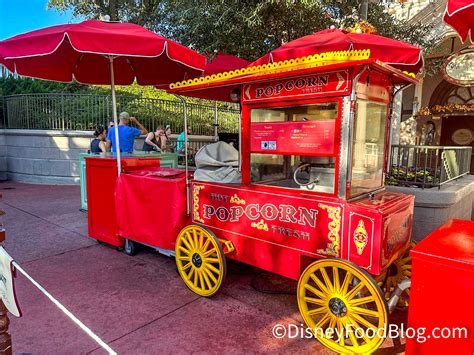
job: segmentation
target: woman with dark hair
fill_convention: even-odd
[[[146,137],[143,146],[142,150],[145,151],[152,151],[161,152],[162,146],[162,137],[164,137],[164,129],[160,126],[153,132],[149,132]]]
[[[107,151],[105,142],[107,134],[107,132],[104,127],[100,126],[98,126],[95,131],[94,134],[95,138],[91,142],[90,149],[91,153],[97,154],[104,153]]]

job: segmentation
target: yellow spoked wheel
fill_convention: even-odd
[[[176,264],[180,275],[187,287],[197,294],[201,296],[209,297],[216,293],[221,286],[225,278],[226,272],[226,262],[222,248],[218,240],[212,232],[205,228],[197,225],[189,225],[182,229],[177,238],[175,250]]]
[[[412,260],[409,251],[416,245],[412,241],[403,256],[395,261],[380,275],[376,277],[376,281],[381,288],[385,296],[387,301],[397,286],[402,280],[411,278],[412,264]],[[409,306],[410,289],[408,287],[402,294],[397,304],[397,307],[405,309]]]
[[[297,298],[300,312],[305,323],[314,333],[316,339],[329,349],[339,353],[345,353],[366,354],[374,352],[385,341],[382,331],[377,332],[379,328],[383,328],[387,324],[388,318],[387,306],[382,293],[379,287],[369,274],[350,262],[338,259],[322,259],[310,264],[302,274],[298,283]]]

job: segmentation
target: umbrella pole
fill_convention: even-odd
[[[190,183],[189,178],[188,155],[188,149],[187,144],[188,146],[187,123],[187,109],[186,102],[183,97],[177,94],[173,94],[181,101],[183,109],[183,114],[184,136],[184,140],[185,164],[186,198],[186,212],[189,217],[190,214]]]
[[[109,57],[110,63],[110,74],[111,82],[112,104],[112,108],[114,124],[114,128],[116,148],[116,154],[118,174],[119,176],[121,173],[121,155],[118,128],[117,109],[116,96],[114,78],[114,71],[113,62],[114,58],[111,56]]]

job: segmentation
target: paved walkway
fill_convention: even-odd
[[[110,247],[100,245],[87,237],[87,215],[79,211],[79,186],[42,186],[6,182],[0,184],[0,191],[4,196],[0,205],[7,213],[3,218],[7,233],[6,248],[19,264],[93,331],[119,353],[186,353],[193,352],[232,353],[253,352],[266,353],[275,352],[332,353],[312,339],[277,339],[272,336],[272,328],[276,323],[302,325],[295,296],[290,294],[269,294],[256,291],[251,282],[260,271],[236,263],[230,264],[226,281],[221,292],[211,299],[201,298],[187,290],[176,272],[173,259],[146,250],[132,258]],[[15,353],[104,353],[103,349],[76,326],[27,280],[20,273],[16,280],[18,298],[23,314],[22,318],[11,318],[10,330]],[[402,353],[404,348],[399,339],[388,339],[377,353],[384,354]],[[285,280],[265,274],[260,279],[274,284],[281,283],[287,288],[293,286]],[[403,320],[406,314],[395,314],[397,321]]]

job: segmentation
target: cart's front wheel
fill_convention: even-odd
[[[303,319],[318,341],[328,348],[338,353],[373,353],[385,340],[382,330],[377,331],[386,325],[388,320],[388,311],[382,292],[379,287],[370,275],[352,263],[338,259],[322,259],[310,264],[302,274],[299,280],[297,294],[299,309]]]
[[[198,295],[207,297],[211,296],[217,292],[221,286],[225,278],[226,272],[226,262],[223,250],[219,241],[211,231],[203,227],[196,225],[189,225],[181,230],[176,241],[176,245],[175,252],[178,271],[186,286]]]

